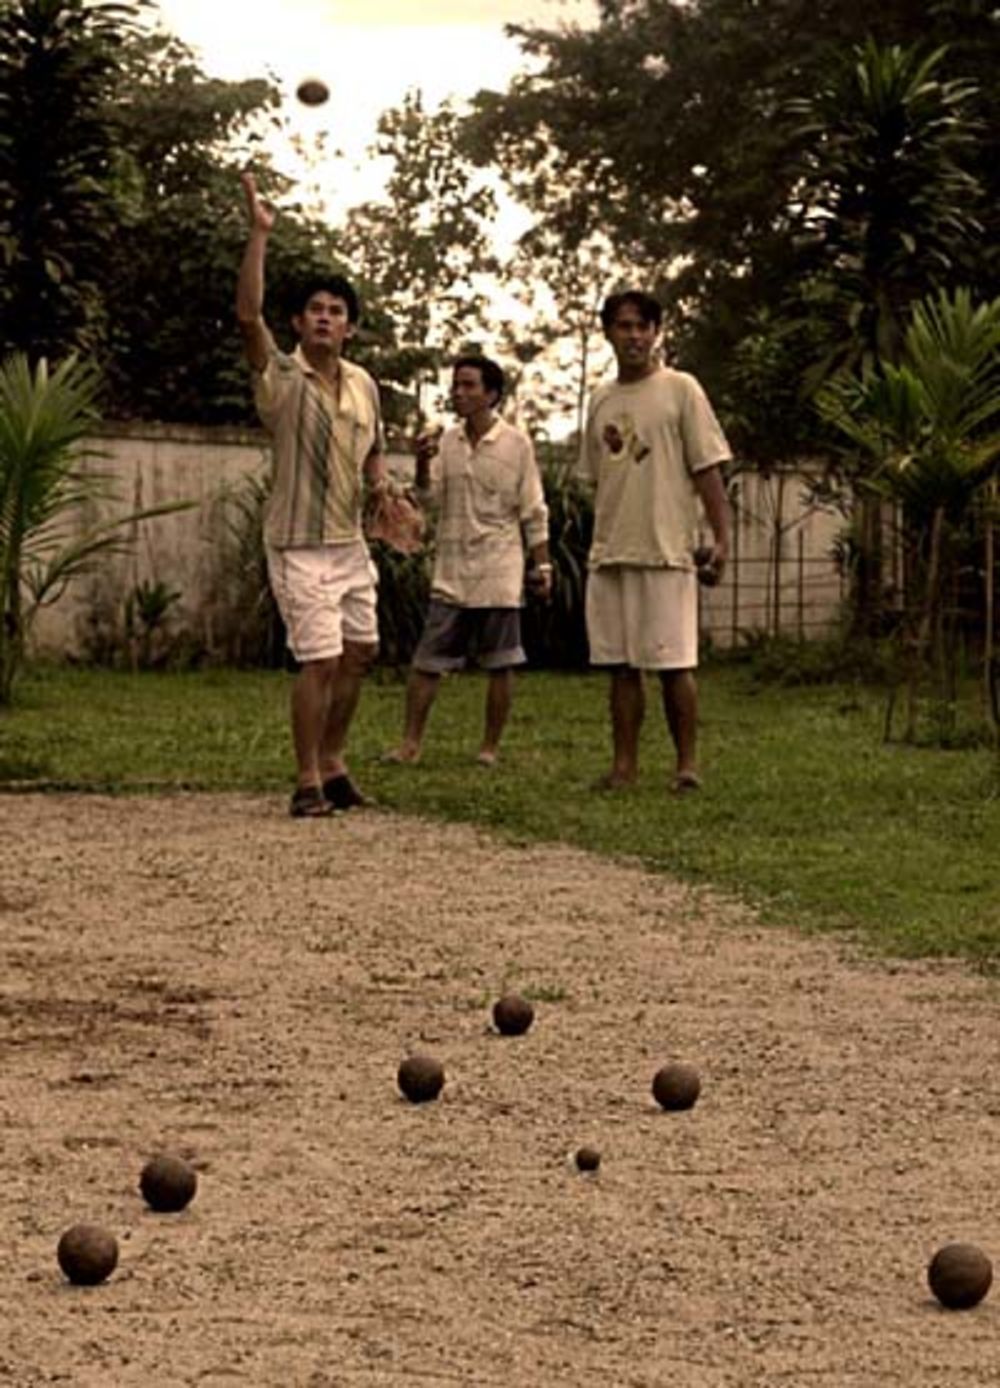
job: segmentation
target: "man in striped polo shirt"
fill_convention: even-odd
[[[291,718],[298,777],[289,812],[296,817],[314,817],[365,803],[343,760],[347,733],[359,699],[361,683],[377,652],[377,573],[363,536],[362,517],[365,488],[375,495],[388,489],[378,388],[366,371],[344,359],[342,350],[355,331],[359,310],[354,288],[338,275],[305,288],[291,322],[299,342],[291,356],[279,351],[263,317],[265,252],[276,213],[259,198],[252,174],[242,178],[249,218],[249,235],[237,287],[237,315],[247,358],[254,372],[254,396],[258,413],[273,442],[273,476],[263,526],[270,582],[287,631],[289,648],[300,665],[292,690]]]

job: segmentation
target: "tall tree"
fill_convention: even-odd
[[[685,357],[717,397],[724,396],[727,355],[762,305],[773,306],[812,264],[813,237],[802,224],[800,116],[793,105],[825,86],[835,63],[869,36],[884,44],[952,44],[942,70],[942,81],[994,62],[1000,25],[996,8],[973,0],[943,0],[921,7],[908,0],[886,0],[877,7],[850,0],[601,0],[598,24],[592,28],[523,26],[513,29],[533,63],[504,93],[480,93],[470,125],[483,159],[494,151],[515,190],[555,231],[575,237],[581,222],[604,231],[622,251],[657,265],[670,325]],[[983,103],[997,98],[977,97],[979,118],[990,120]]]
[[[113,172],[116,155],[116,125],[108,98],[125,51],[135,32],[137,6],[127,3],[92,3],[88,0],[0,0],[0,351],[21,349],[34,358],[59,356],[76,347],[92,351],[102,338],[105,316],[102,289],[116,232]]]
[[[343,249],[374,290],[378,304],[393,318],[397,332],[396,379],[405,381],[417,373],[417,413],[422,407],[420,384],[434,381],[446,351],[473,335],[482,320],[488,298],[485,278],[497,270],[490,234],[497,203],[488,179],[479,174],[464,154],[459,136],[461,119],[455,107],[447,101],[434,111],[426,111],[420,91],[411,91],[400,106],[382,114],[373,154],[390,162],[385,197],[350,210],[343,231]]]
[[[973,108],[975,85],[964,80],[942,80],[944,48],[928,53],[917,47],[881,46],[871,40],[844,54],[815,93],[789,104],[802,121],[797,133],[799,177],[793,191],[801,207],[800,228],[813,253],[813,273],[831,284],[829,329],[839,361],[894,361],[898,356],[911,305],[938,284],[969,279],[979,248],[982,189],[972,167],[980,130]]]
[[[315,271],[344,267],[336,235],[295,205],[293,184],[276,170],[264,149],[285,126],[275,85],[267,81],[226,82],[206,77],[185,45],[169,35],[137,24],[140,4],[76,0],[0,0],[0,347],[19,347],[32,357],[58,358],[78,349],[103,370],[102,406],[107,416],[193,422],[252,422],[253,415],[233,312],[234,281],[246,234],[238,174],[251,161],[283,211],[270,253],[268,310],[279,334],[287,327],[293,285]],[[360,353],[375,366],[392,330],[386,314],[368,314]]]

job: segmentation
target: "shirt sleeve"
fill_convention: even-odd
[[[686,463],[691,474],[728,461],[731,457],[731,451],[720,424],[704,390],[696,378],[688,375],[685,379],[685,393],[680,423]]]
[[[523,450],[519,484],[519,513],[526,544],[531,548],[547,541],[549,537],[549,514],[540,473],[530,439],[523,435]]]
[[[272,336],[268,332],[268,355],[264,370],[254,373],[254,399],[258,414],[265,427],[273,427],[293,385],[297,368],[291,357],[279,350]]]

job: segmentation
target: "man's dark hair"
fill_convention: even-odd
[[[457,358],[453,364],[453,374],[463,367],[479,371],[484,388],[488,391],[496,394],[496,402],[498,406],[505,392],[506,384],[504,372],[497,362],[481,354],[468,353]]]
[[[344,301],[347,308],[349,322],[358,323],[360,308],[358,296],[353,286],[343,275],[336,274],[314,277],[297,286],[290,298],[290,314],[301,315],[312,297],[317,293],[325,292]]]
[[[620,309],[626,306],[635,307],[645,324],[652,324],[659,328],[662,321],[662,308],[659,302],[654,296],[639,290],[627,290],[609,295],[603,303],[600,314],[601,323],[605,333],[610,329]]]

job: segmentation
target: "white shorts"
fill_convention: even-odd
[[[288,646],[297,661],[304,662],[340,657],[345,641],[366,645],[377,645],[377,570],[362,540],[340,544],[303,548],[277,549],[267,545],[266,552],[271,588],[286,628]]]
[[[647,670],[694,670],[698,661],[698,587],[695,573],[679,569],[612,565],[589,571],[586,596],[586,623],[592,664],[602,666],[627,666]]]

